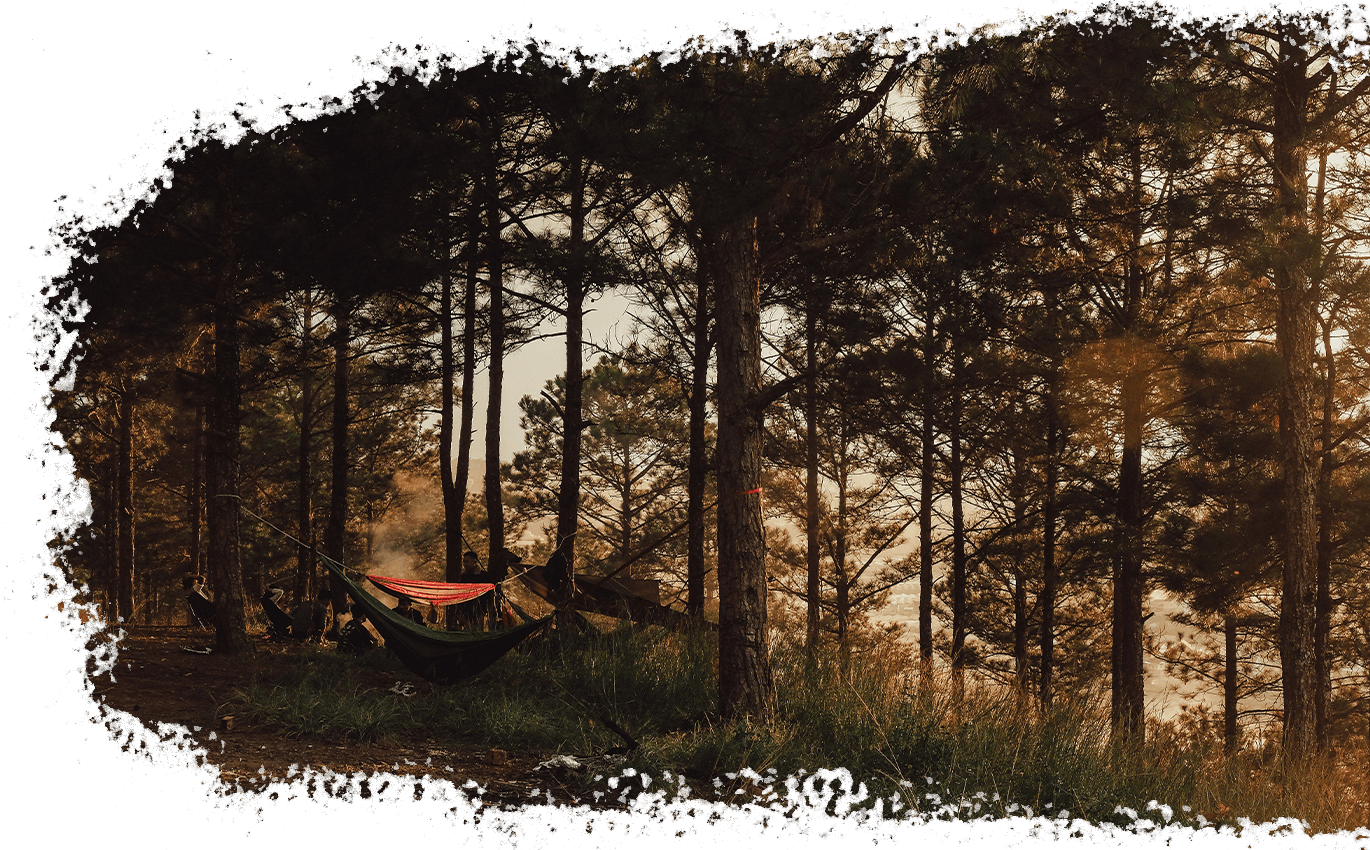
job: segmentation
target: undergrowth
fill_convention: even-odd
[[[801,652],[779,648],[771,655],[778,699],[772,720],[723,719],[717,714],[716,635],[671,634],[654,627],[624,627],[607,633],[531,640],[470,681],[447,688],[422,688],[410,697],[371,683],[389,675],[414,680],[384,651],[357,660],[322,649],[282,656],[233,699],[233,711],[291,736],[343,740],[456,740],[526,752],[595,755],[629,743],[616,727],[637,743],[621,767],[641,777],[664,776],[699,796],[757,804],[775,800],[787,777],[800,777],[810,789],[835,780],[824,769],[846,768],[868,806],[890,811],[914,809],[944,817],[1042,815],[1128,825],[1140,820],[1233,825],[1292,817],[1321,832],[1367,825],[1364,751],[1352,751],[1288,777],[1266,749],[1224,755],[1218,742],[1169,725],[1153,724],[1143,744],[1110,741],[1106,694],[1080,694],[1044,712],[1006,690],[965,686],[960,698],[944,677],[918,674],[901,651],[872,651],[847,668],[830,657],[808,667]],[[592,772],[584,777],[586,794],[630,794],[616,779]]]

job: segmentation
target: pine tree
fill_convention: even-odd
[[[1241,96],[1227,116],[1268,163],[1264,214],[1260,222],[1263,266],[1268,269],[1272,301],[1276,308],[1275,334],[1283,368],[1280,421],[1284,516],[1282,602],[1280,618],[1280,648],[1285,706],[1283,752],[1290,765],[1308,760],[1317,748],[1317,707],[1319,686],[1316,663],[1317,599],[1317,466],[1314,445],[1317,309],[1320,298],[1319,241],[1310,207],[1308,156],[1337,120],[1355,110],[1370,89],[1370,79],[1360,67],[1342,65],[1350,41],[1334,42],[1327,34],[1328,16],[1276,16],[1252,21],[1228,38],[1216,38],[1208,43],[1217,67],[1229,74]]]
[[[584,375],[583,415],[587,420],[579,466],[578,571],[602,575],[615,572],[621,564],[651,547],[650,554],[634,560],[622,575],[629,578],[666,578],[673,584],[685,585],[684,539],[665,536],[685,520],[686,467],[680,461],[688,442],[688,413],[670,378],[629,350],[622,359],[605,357]],[[525,521],[542,521],[558,515],[565,379],[550,381],[541,398],[525,397],[520,401],[528,449],[515,455],[505,472],[514,513]],[[554,536],[547,542],[547,552],[557,549]]]

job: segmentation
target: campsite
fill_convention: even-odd
[[[148,723],[175,723],[187,727],[204,747],[209,761],[219,766],[225,785],[256,791],[272,781],[287,781],[309,766],[364,778],[376,773],[439,777],[461,785],[474,780],[484,791],[481,798],[489,804],[526,804],[539,789],[566,803],[572,799],[564,783],[567,776],[535,771],[551,754],[534,750],[492,755],[497,748],[479,740],[359,740],[354,737],[304,739],[244,719],[225,722],[235,693],[251,686],[254,667],[233,659],[187,652],[202,641],[203,634],[190,627],[135,627],[121,644],[113,682],[108,674],[94,679],[94,698],[114,709],[126,711]],[[362,681],[382,694],[407,685],[410,693],[431,690],[431,686],[404,670],[374,670]],[[259,666],[269,669],[273,659],[299,648],[278,646],[264,647]]]
[[[1200,828],[1290,816],[1324,832],[1370,825],[1370,171],[1370,55],[1327,14],[1189,20],[1162,10],[1121,8],[954,39],[878,30],[757,43],[740,31],[614,62],[532,38],[469,61],[423,47],[390,46],[353,90],[287,105],[273,124],[239,112],[183,129],[157,174],[107,204],[105,221],[73,214],[53,230],[69,265],[47,285],[52,429],[91,507],[50,544],[74,605],[103,624],[92,645],[120,641],[114,668],[92,676],[94,699],[147,721],[186,725],[236,794],[315,766],[375,781],[387,771],[482,787],[497,804],[623,805],[616,772],[736,804],[771,800],[786,777],[846,767],[882,817],[915,810],[959,818],[1068,811],[1097,824],[1164,816]]]

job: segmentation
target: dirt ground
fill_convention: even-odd
[[[496,751],[475,742],[394,741],[338,743],[290,738],[266,728],[257,728],[237,717],[224,720],[234,690],[244,686],[274,655],[300,651],[299,645],[256,638],[257,657],[233,658],[192,652],[212,645],[213,633],[190,627],[129,627],[120,644],[112,682],[108,674],[93,677],[95,699],[150,723],[158,721],[184,725],[206,749],[208,761],[218,767],[224,785],[250,791],[262,789],[271,779],[287,780],[290,768],[325,768],[357,778],[377,773],[440,777],[462,786],[471,779],[484,789],[481,798],[486,804],[526,804],[533,799],[574,802],[576,777],[563,771],[535,770],[552,755],[539,752]],[[406,672],[398,678],[418,693],[433,686]],[[377,672],[374,684],[386,690],[395,686],[397,674]]]

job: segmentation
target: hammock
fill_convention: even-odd
[[[449,583],[393,578],[375,575],[366,575],[367,580],[387,594],[398,597],[405,596],[412,600],[440,607],[466,602],[493,590],[495,585],[491,583]]]
[[[551,620],[549,616],[515,627],[492,632],[450,632],[428,629],[395,612],[346,576],[341,568],[330,559],[322,558],[334,578],[341,582],[348,595],[366,612],[367,618],[384,639],[387,647],[415,674],[435,684],[447,685],[479,673]]]

